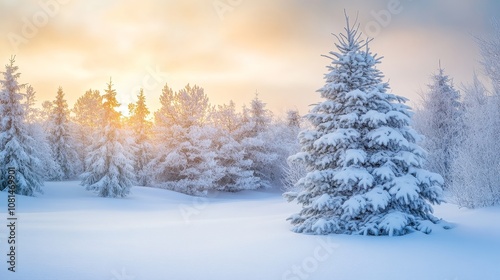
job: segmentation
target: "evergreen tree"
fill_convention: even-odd
[[[303,191],[285,193],[289,200],[295,200],[303,206],[301,212],[290,217],[294,232],[317,234],[329,234],[400,235],[416,230],[428,233],[438,221],[432,214],[432,208],[428,202],[435,203],[441,202],[441,193],[442,177],[422,168],[424,152],[415,142],[420,137],[410,126],[410,109],[404,103],[404,98],[388,93],[389,84],[382,82],[383,73],[375,67],[380,63],[380,58],[372,54],[368,46],[369,42],[361,40],[358,28],[349,24],[349,20],[346,16],[347,25],[344,33],[340,34],[337,45],[338,52],[330,52],[332,62],[328,67],[330,72],[325,75],[326,84],[318,91],[325,100],[315,105],[306,117],[313,127],[300,133],[301,152],[291,158],[304,162],[308,171],[307,175],[298,181],[297,187]]]
[[[242,123],[235,134],[236,139],[242,146],[245,152],[244,160],[250,160],[252,164],[251,168],[254,172],[255,176],[259,178],[259,183],[261,187],[267,188],[271,188],[275,183],[279,183],[280,177],[275,170],[279,169],[278,156],[272,147],[274,143],[272,135],[268,133],[271,125],[272,116],[270,111],[265,108],[266,104],[260,100],[257,94],[251,102],[250,108],[243,107]]]
[[[271,123],[272,117],[272,113],[266,108],[266,104],[258,97],[257,93],[254,98],[251,102],[248,109],[245,105],[243,108],[243,114],[241,120],[241,124],[239,130],[236,134],[239,139],[242,140],[245,138],[255,138],[261,133],[265,132],[269,127]]]
[[[129,111],[131,116],[129,122],[134,135],[135,157],[135,168],[136,178],[138,185],[143,186],[147,185],[149,182],[149,177],[147,171],[147,166],[152,158],[152,147],[149,138],[152,123],[146,119],[150,113],[146,105],[146,99],[143,91],[141,88],[136,104],[129,104]]]
[[[43,180],[54,180],[62,177],[61,167],[55,162],[51,148],[48,139],[46,129],[51,120],[46,119],[50,116],[42,110],[35,107],[36,101],[36,92],[32,86],[27,85],[23,105],[25,112],[25,118],[24,120],[29,134],[37,144],[37,149],[34,149],[35,157],[40,159],[42,169],[39,173],[43,175]],[[51,102],[47,101],[48,103],[52,104]],[[46,105],[45,108],[49,108]],[[52,108],[51,104],[50,108]]]
[[[234,137],[241,125],[242,120],[242,116],[236,111],[236,107],[235,103],[231,100],[228,104],[219,105],[215,111],[211,114],[211,118],[214,125],[226,131]]]
[[[250,116],[249,122],[253,128],[249,131],[252,133],[252,136],[256,136],[258,133],[262,133],[268,129],[271,122],[272,117],[271,116],[271,112],[266,108],[266,104],[259,98],[256,92],[255,98],[251,101],[251,105],[249,110]]]
[[[460,95],[458,91],[454,89],[453,85],[448,76],[444,74],[444,70],[440,67],[438,74],[432,75],[432,82],[429,86],[429,91],[423,98],[423,109],[419,111],[416,117],[416,127],[426,137],[422,143],[423,148],[429,152],[427,159],[426,166],[431,171],[441,174],[445,182],[444,187],[449,188],[453,183],[451,174],[454,158],[457,152],[457,148],[460,142],[460,133],[463,129],[463,110],[460,101]]]
[[[39,114],[42,127],[44,131],[48,131],[50,129],[52,118],[51,120],[51,116],[53,109],[53,102],[49,101],[43,101],[42,103],[42,107]]]
[[[296,161],[288,160],[289,156],[300,152],[300,144],[298,141],[298,137],[301,127],[301,116],[297,110],[288,110],[286,116],[285,125],[280,126],[282,132],[278,134],[280,139],[285,140],[279,143],[279,147],[286,147],[285,153],[281,153],[280,161],[282,168],[282,176],[281,182],[285,191],[299,191],[295,186],[299,179],[303,177],[307,174],[306,167],[304,163]]]
[[[285,113],[287,113],[287,125],[292,128],[299,128],[300,126],[301,121],[301,117],[298,111],[296,110],[289,110]]]
[[[100,128],[98,135],[90,146],[87,159],[87,170],[82,176],[82,184],[88,190],[96,191],[100,197],[124,197],[128,195],[133,184],[135,177],[133,170],[133,155],[128,150],[127,140],[121,130],[121,115],[116,109],[119,105],[116,99],[116,93],[110,80],[103,96],[102,111],[102,128]]]
[[[215,189],[221,191],[231,191],[231,192],[250,189],[255,189],[260,186],[258,177],[254,176],[254,172],[252,169],[252,161],[245,158],[245,151],[239,142],[235,140],[234,136],[239,127],[241,118],[236,111],[235,105],[232,101],[227,105],[219,105],[217,110],[212,113],[211,119],[215,128],[214,133],[211,137],[212,141],[212,150],[216,151],[216,155],[215,159],[217,163],[217,169],[219,173],[218,179],[214,181],[216,185]]]
[[[79,158],[83,165],[83,170],[87,169],[85,161],[89,147],[93,141],[94,136],[98,133],[98,129],[102,124],[102,97],[99,91],[90,89],[91,90],[86,91],[84,95],[77,99],[73,109],[74,116],[72,120],[75,125],[75,144],[77,145]]]
[[[36,155],[36,150],[37,144],[30,134],[24,122],[25,114],[25,109],[21,103],[23,96],[21,91],[25,85],[19,84],[18,80],[21,74],[15,64],[15,58],[11,57],[8,65],[7,63],[5,72],[1,72],[4,78],[0,82],[1,86],[0,91],[0,174],[0,190],[6,190],[8,183],[8,172],[7,168],[12,167],[16,169],[16,177],[15,182],[17,187],[16,194],[32,196],[37,192],[42,192],[43,181],[41,161]]]
[[[36,97],[35,95],[36,93],[34,89],[31,85],[27,85],[26,87],[25,100],[24,104],[23,102],[25,113],[25,122],[28,124],[32,124],[36,122],[40,114],[40,110],[34,107],[36,102]]]
[[[203,88],[188,85],[179,91],[174,93],[166,84],[160,97],[161,108],[155,114],[156,134],[158,150],[157,155],[150,164],[148,169],[152,171],[152,177],[154,178],[156,187],[165,188],[192,195],[205,195],[207,191],[213,188],[214,183],[220,175],[220,171],[217,167],[215,158],[217,154],[211,148],[213,144],[210,135],[214,134],[213,127],[206,126],[209,116],[210,106],[208,98],[204,92]]]
[[[80,165],[78,156],[70,134],[69,115],[69,111],[67,103],[64,97],[64,93],[62,87],[59,86],[56,98],[53,102],[53,110],[51,116],[49,135],[49,140],[53,153],[54,159],[60,168],[62,176],[55,179],[70,179],[78,175]]]

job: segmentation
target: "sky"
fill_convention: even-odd
[[[22,74],[20,82],[31,84],[37,93],[38,102],[54,99],[59,86],[63,87],[70,107],[89,88],[103,91],[111,77],[117,91],[117,97],[125,112],[128,103],[134,102],[140,88],[144,88],[151,112],[158,109],[161,90],[166,83],[176,91],[188,84],[202,86],[214,105],[226,103],[233,99],[239,107],[249,103],[256,93],[277,116],[290,109],[298,109],[302,115],[308,112],[310,105],[321,100],[316,90],[322,87],[330,60],[322,56],[335,49],[335,35],[342,31],[345,23],[344,8],[353,21],[357,17],[360,28],[365,35],[374,39],[371,44],[372,51],[384,57],[379,67],[384,73],[393,93],[410,98],[410,105],[416,105],[440,62],[457,87],[472,80],[473,73],[481,71],[480,56],[475,37],[487,37],[491,32],[491,22],[500,10],[500,1],[490,0],[467,1],[445,0],[236,0],[140,0],[0,0],[0,62],[7,63],[11,55],[16,55],[16,61]]]

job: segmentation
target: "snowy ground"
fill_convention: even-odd
[[[278,193],[252,192],[213,195],[206,200],[159,189],[135,187],[129,197],[124,199],[99,198],[84,190],[75,182],[46,183],[45,193],[37,198],[17,197],[17,273],[7,271],[7,217],[7,193],[0,192],[0,279],[46,280],[133,280],[228,279],[232,280],[299,279],[434,279],[445,280],[500,279],[500,207],[477,210],[460,209],[450,204],[436,207],[436,214],[457,226],[451,230],[441,230],[429,235],[416,233],[401,237],[326,236],[318,237],[292,233],[285,218],[299,209],[297,205],[286,203]]]

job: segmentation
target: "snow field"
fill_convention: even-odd
[[[17,196],[18,233],[17,272],[9,272],[3,260],[0,265],[0,279],[16,280],[101,279],[105,280],[206,279],[384,279],[434,279],[439,280],[496,279],[500,278],[500,225],[493,222],[500,219],[500,208],[489,208],[477,210],[460,209],[452,204],[437,206],[435,214],[454,224],[456,228],[449,230],[435,230],[430,236],[418,232],[398,237],[375,237],[340,235],[316,236],[292,233],[286,218],[300,207],[285,201],[278,193],[247,191],[236,193],[211,193],[208,198],[197,198],[165,190],[133,186],[130,197],[121,199],[101,198],[87,191],[76,182],[47,182],[44,195],[35,198]],[[0,192],[0,251],[5,261],[7,228],[6,223],[7,193]]]

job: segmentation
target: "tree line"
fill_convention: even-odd
[[[80,97],[70,111],[65,99],[63,89],[59,87],[54,101],[43,102],[41,109],[35,108],[36,94],[32,86],[19,83],[20,75],[13,56],[2,73],[0,99],[0,190],[7,186],[7,166],[18,169],[18,194],[31,195],[42,191],[44,180],[81,179],[82,185],[104,197],[125,197],[133,185],[158,187],[193,195],[205,195],[210,191],[235,191],[282,186],[287,190],[286,197],[304,205],[302,211],[290,218],[296,232],[323,233],[402,234],[416,230],[427,232],[440,220],[432,216],[430,203],[440,203],[446,199],[470,208],[498,205],[500,201],[500,109],[500,68],[497,62],[500,55],[500,25],[496,24],[494,36],[476,40],[481,48],[483,72],[491,84],[485,84],[475,75],[472,83],[463,85],[459,91],[440,65],[423,95],[421,106],[413,113],[405,103],[406,99],[388,92],[389,86],[376,66],[381,60],[367,48],[370,40],[362,40],[358,29],[348,23],[344,33],[338,36],[337,51],[331,51],[325,86],[318,91],[324,100],[314,105],[305,117],[305,124],[297,111],[289,111],[283,120],[274,116],[258,96],[239,111],[233,101],[223,105],[212,106],[202,87],[188,85],[176,91],[165,85],[159,99],[161,106],[154,114],[148,110],[143,90],[138,94],[136,102],[128,106],[130,117],[125,117],[119,111],[114,86],[111,79],[103,91],[90,90]]]
[[[138,93],[136,102],[128,105],[129,117],[123,116],[118,110],[117,94],[111,79],[102,93],[98,90],[89,90],[79,97],[71,111],[66,101],[63,89],[59,87],[54,100],[42,102],[42,108],[35,108],[36,93],[32,86],[19,83],[20,74],[12,56],[3,74],[0,109],[2,119],[1,134],[1,165],[19,168],[18,194],[32,195],[43,190],[43,182],[47,180],[60,180],[81,179],[81,185],[103,197],[123,197],[129,194],[130,188],[134,185],[164,188],[192,195],[205,195],[212,190],[231,192],[250,189],[278,187],[283,185],[287,157],[298,150],[297,136],[301,121],[298,111],[290,110],[283,119],[274,116],[257,94],[250,104],[238,110],[234,102],[216,106],[211,105],[202,87],[188,85],[175,92],[166,84],[162,90],[159,100],[161,105],[160,109],[152,114],[147,106],[143,89]],[[6,182],[2,176],[2,189]]]

